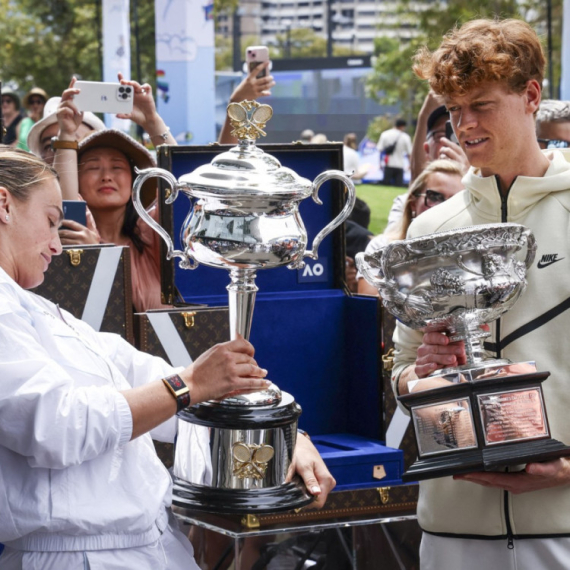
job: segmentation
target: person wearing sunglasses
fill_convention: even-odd
[[[371,253],[385,246],[392,241],[405,238],[412,220],[427,210],[444,202],[459,192],[463,190],[462,177],[464,173],[462,164],[451,160],[440,159],[430,162],[411,184],[406,196],[403,214],[398,224],[372,239],[365,250],[366,253]],[[358,273],[357,277],[358,285],[358,293],[378,296],[378,291]]]
[[[18,127],[18,137],[17,148],[29,151],[27,140],[28,134],[35,123],[42,119],[45,105],[48,99],[47,93],[42,89],[38,87],[33,87],[24,97],[23,102],[24,106],[27,111],[27,116],[23,119]]]
[[[545,100],[541,102],[536,118],[536,130],[538,142],[541,149],[570,149],[570,101]]]

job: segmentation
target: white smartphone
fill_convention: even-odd
[[[265,46],[248,46],[245,51],[245,60],[247,65],[250,72],[256,67],[260,64],[269,61],[269,49]],[[263,69],[257,76],[258,78],[266,76],[266,69]]]
[[[74,96],[74,102],[79,111],[87,111],[114,114],[131,113],[133,106],[133,87],[129,85],[122,85],[119,83],[114,83],[83,81],[76,81],[74,87],[80,89],[80,93]]]

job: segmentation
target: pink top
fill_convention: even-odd
[[[130,239],[126,240],[126,245],[130,245],[133,303],[136,312],[144,312],[151,309],[157,309],[170,307],[162,303],[161,292],[160,261],[160,236],[145,222],[139,218],[137,226],[144,247],[142,253],[137,249]],[[155,202],[148,210],[149,215],[158,222],[158,208]]]

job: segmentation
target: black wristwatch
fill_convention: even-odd
[[[164,383],[172,394],[176,400],[177,406],[177,413],[190,405],[191,401],[189,389],[179,375],[176,374],[162,379]]]

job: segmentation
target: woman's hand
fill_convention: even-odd
[[[68,88],[63,91],[60,103],[56,112],[59,126],[59,131],[58,138],[61,140],[76,140],[76,132],[78,128],[82,123],[83,119],[83,113],[79,111],[73,101],[74,96],[80,93],[80,89],[73,88],[77,78],[73,77]]]
[[[60,229],[59,234],[62,245],[75,245],[100,244],[100,239],[97,232],[73,220],[64,220]]]
[[[290,481],[295,472],[301,477],[310,493],[316,497],[315,501],[309,506],[312,508],[323,508],[329,493],[333,490],[336,485],[336,481],[330,473],[317,450],[308,437],[298,433],[294,454],[293,461],[288,474],[287,480]]]
[[[216,345],[205,352],[190,366],[183,371],[180,375],[190,390],[191,399],[193,404],[214,399],[220,399],[232,394],[262,390],[268,387],[272,383],[264,379],[268,371],[260,368],[254,358],[254,347],[247,341],[241,337],[232,341]]]
[[[152,92],[151,86],[147,83],[140,85],[137,81],[125,79],[123,75],[119,72],[118,77],[121,84],[133,87],[133,108],[131,113],[125,114],[117,114],[117,118],[131,120],[141,127],[150,134],[148,126],[157,122],[160,118],[158,114]]]
[[[269,68],[270,62],[268,61],[254,67],[236,88],[230,98],[230,102],[240,102],[246,100],[255,100],[261,97],[272,95],[270,90],[275,84],[273,76],[269,75]],[[265,68],[266,76],[258,78],[258,76]]]

